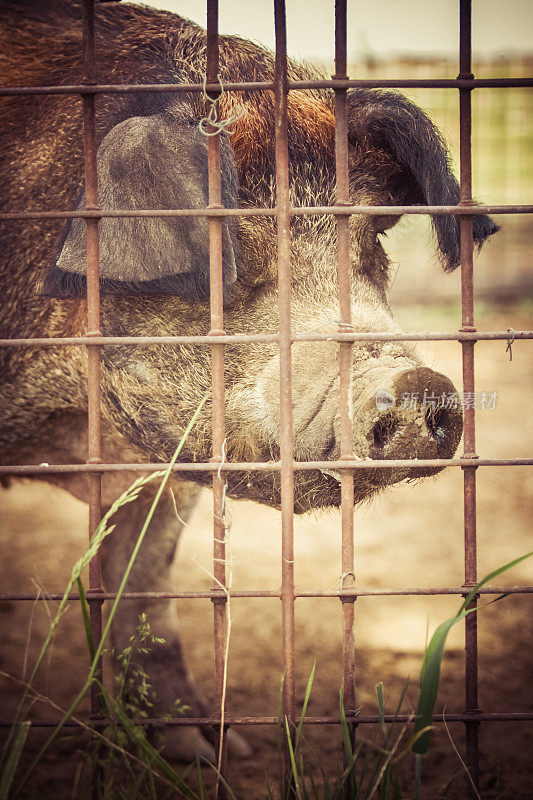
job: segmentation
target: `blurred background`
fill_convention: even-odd
[[[490,204],[530,204],[533,172],[533,90],[511,88],[507,89],[477,89],[472,94],[472,177],[473,197],[480,202]],[[475,279],[476,299],[489,303],[529,303],[533,296],[533,272],[531,268],[531,253],[533,230],[530,215],[501,215],[497,221],[501,226],[500,234],[492,238],[476,262]],[[423,269],[428,260],[427,244],[431,239],[429,220],[422,217],[404,218],[391,234],[387,249],[394,263],[398,265],[390,293],[391,302],[404,304],[412,301],[454,303],[460,292],[460,277],[458,272],[450,277],[437,271],[428,272]],[[406,55],[386,60],[367,57],[353,64],[352,75],[363,78],[437,78],[454,77],[458,71],[456,58]],[[459,119],[457,91],[434,88],[402,91],[424,109],[440,128],[450,148],[455,172],[459,175]],[[527,77],[533,75],[533,55],[500,55],[475,60],[473,67],[474,76],[481,78]]]

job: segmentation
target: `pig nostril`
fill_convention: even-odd
[[[428,407],[425,413],[426,424],[429,431],[433,437],[439,440],[443,440],[447,437],[450,424],[449,414],[445,409]]]
[[[381,449],[386,445],[398,428],[398,421],[395,415],[389,412],[380,417],[373,427],[373,434],[374,444]]]

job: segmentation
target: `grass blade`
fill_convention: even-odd
[[[106,691],[100,682],[97,682],[101,691],[105,694],[107,702],[127,734],[130,740],[144,756],[146,760],[146,764],[149,769],[152,766],[159,770],[165,777],[169,779],[178,790],[189,800],[200,800],[200,798],[193,792],[153,745],[149,743],[144,734],[143,730],[130,719],[121,707]]]
[[[197,752],[196,759],[196,769],[200,794],[200,800],[206,800],[205,795],[204,784],[202,772],[200,758]]]
[[[0,800],[7,800],[12,781],[22,753],[24,746],[31,724],[31,723],[25,720],[19,727],[13,739],[11,748],[3,770],[0,782]]]
[[[347,765],[341,777],[334,795],[334,797],[338,797],[337,792],[340,792],[348,776],[350,780],[351,796],[355,799],[358,793],[355,775],[353,773],[353,767],[361,749],[361,743],[353,752],[352,747],[352,741],[344,707],[343,684],[339,692],[341,727],[346,761]]]
[[[230,786],[221,774],[217,766],[210,761],[205,760],[205,766],[210,767],[215,773],[217,777],[217,781],[223,784],[230,800],[237,800],[237,799]]]
[[[314,800],[320,800],[319,795],[313,776],[312,772],[309,771],[308,774],[309,780],[311,784],[313,795]]]
[[[282,721],[283,715],[282,709],[283,703],[283,690],[285,675],[283,675],[280,687],[278,702],[276,728],[278,760],[278,776],[279,786],[283,788],[283,774],[284,770],[283,755],[283,725]]]
[[[288,747],[290,757],[292,774],[293,776],[295,789],[298,800],[302,800],[299,781],[298,776],[293,745],[291,739],[288,719],[285,715],[285,723]]]
[[[362,743],[357,746],[349,760],[343,772],[337,782],[333,796],[333,800],[337,800],[341,795],[342,790],[343,792],[344,784],[349,776],[352,781],[351,792],[350,796],[353,800],[357,800],[359,794],[355,782],[352,772],[356,761],[362,747]]]
[[[420,800],[421,788],[421,775],[422,759],[422,755],[417,753],[415,756],[415,768],[414,791],[414,796],[415,800]]]
[[[384,719],[385,715],[384,688],[383,682],[379,682],[375,688],[378,707],[378,711],[380,722],[380,726],[382,734],[383,746],[386,747],[387,735],[387,729],[386,724]]]
[[[399,723],[397,719],[402,709],[409,685],[409,677],[405,680],[394,714],[394,720],[387,732],[387,735],[383,745],[384,749],[388,748],[391,737],[392,737],[394,725]]]
[[[349,729],[345,713],[343,697],[343,686],[342,686],[339,693],[340,705],[341,731],[342,730],[345,754],[348,761],[352,756],[352,747]]]
[[[481,587],[499,575],[533,555],[533,551],[512,561],[490,573],[477,584],[469,593],[456,615],[438,626],[429,643],[425,652],[420,675],[420,689],[415,726],[415,734],[432,725],[432,719],[440,681],[440,672],[446,638],[451,628],[470,614],[503,598],[506,595],[501,595],[483,606],[468,609],[468,606],[478,592]],[[431,732],[428,731],[417,739],[412,748],[415,754],[424,755],[427,751],[431,741]]]
[[[295,742],[295,750],[299,749],[298,748],[304,720],[314,679],[315,672],[316,666],[316,660],[313,665],[309,679],[307,684],[306,691],[302,708],[301,717],[296,731]]]
[[[84,625],[91,661],[94,659],[95,654],[95,650],[90,621],[89,609],[83,584],[81,577],[77,577],[77,583],[80,599],[80,603]]]
[[[520,557],[519,557],[490,573],[481,580],[470,592],[467,596],[460,610],[461,611],[465,609],[478,592],[480,588],[501,574],[529,558],[533,555],[533,551],[532,551]]]

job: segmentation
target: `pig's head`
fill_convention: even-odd
[[[100,244],[103,332],[109,335],[152,335],[205,334],[209,329],[209,223],[202,217],[103,219],[100,224]],[[449,378],[426,367],[414,348],[407,342],[355,343],[353,349],[353,449],[359,459],[448,458],[454,455],[461,436],[462,412],[449,398],[456,392]],[[352,204],[388,205],[397,204],[445,205],[458,203],[459,190],[440,136],[425,114],[397,93],[356,91],[349,93],[349,165]],[[202,208],[207,204],[206,138],[198,131],[199,100],[173,101],[164,112],[128,118],[112,127],[103,138],[98,155],[100,201],[103,209]],[[104,348],[104,415],[110,430],[142,451],[151,460],[168,460],[201,397],[210,389],[210,355],[206,346],[165,346]],[[277,344],[230,345],[225,350],[227,457],[233,461],[279,458],[279,359]],[[276,332],[278,323],[275,221],[270,217],[226,218],[222,229],[226,333]],[[299,341],[292,346],[295,459],[334,460],[340,457],[338,343]],[[293,331],[337,331],[338,303],[335,219],[331,216],[295,216],[291,228]],[[230,136],[221,136],[223,202],[226,207],[273,206],[275,193],[273,100],[269,92],[246,97],[245,112]],[[335,204],[334,119],[330,99],[310,93],[291,92],[289,99],[289,149],[292,204],[320,206]],[[399,331],[387,303],[388,260],[379,238],[398,221],[398,216],[355,216],[350,217],[353,321],[355,331]],[[58,260],[47,278],[47,293],[59,297],[82,296],[85,290],[84,223],[75,220],[67,229]],[[340,490],[335,472],[298,471],[295,478],[295,510],[340,503]],[[229,493],[275,505],[279,504],[279,475],[274,472],[227,473]],[[355,471],[355,497],[359,501],[392,482],[435,472],[397,468]],[[438,214],[432,219],[443,268],[453,270],[459,263],[458,220]],[[207,460],[211,455],[209,406],[182,452],[182,460]],[[474,216],[474,239],[479,246],[497,229],[488,216]],[[207,473],[193,473],[191,479],[208,481]]]

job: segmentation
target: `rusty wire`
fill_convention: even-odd
[[[470,721],[477,723],[484,721],[493,722],[527,722],[533,720],[533,712],[500,712],[475,714],[459,713],[433,714],[433,722],[462,723]],[[132,722],[141,725],[153,725],[175,727],[190,727],[208,725],[217,727],[217,716],[207,716],[205,717],[182,717],[132,718]],[[412,720],[411,715],[386,715],[382,717],[375,715],[348,714],[348,721],[357,724],[397,723],[404,723]],[[273,716],[236,716],[228,715],[225,719],[226,725],[249,726],[272,726],[278,724],[278,718]],[[305,716],[304,723],[311,725],[339,725],[341,721],[340,714],[336,716]],[[46,728],[55,727],[59,720],[34,720],[31,726],[37,728]],[[105,719],[95,719],[90,726],[99,729],[115,724],[116,721]],[[79,727],[78,722],[72,720],[64,723],[63,727]],[[7,727],[11,724],[0,720],[0,729]],[[299,724],[299,717],[295,717],[295,724]]]
[[[380,468],[391,469],[402,467],[417,468],[462,467],[523,466],[533,466],[533,459],[482,459],[474,456],[449,459],[398,459],[378,460],[368,459],[357,461],[344,460],[293,462],[294,470],[336,469],[340,470],[345,469],[360,470]],[[0,466],[0,475],[37,475],[73,473],[110,472],[154,472],[169,466],[163,462],[156,463],[134,463],[70,464],[52,465],[45,463],[40,464]],[[226,462],[222,463],[182,462],[174,465],[173,472],[189,473],[210,471],[215,472],[251,470],[258,471],[281,471],[281,461],[263,462]]]
[[[344,704],[353,735],[357,724],[378,722],[378,717],[355,714],[354,605],[357,596],[464,594],[477,582],[476,549],[476,469],[487,466],[533,465],[533,459],[478,459],[475,447],[475,408],[464,408],[464,453],[460,458],[440,460],[354,460],[349,422],[351,349],[354,341],[401,341],[456,340],[462,347],[464,392],[474,392],[474,353],[476,342],[502,340],[510,350],[513,341],[533,338],[533,331],[476,331],[474,317],[472,220],[475,214],[533,213],[533,205],[478,205],[471,200],[471,93],[474,88],[532,87],[533,79],[475,79],[471,62],[471,0],[460,0],[459,74],[457,79],[349,80],[346,71],[346,0],[336,0],[335,73],[331,80],[288,81],[284,0],[275,0],[276,64],[274,81],[225,83],[224,91],[274,91],[276,112],[276,208],[223,209],[221,202],[220,143],[217,133],[227,123],[211,113],[208,143],[209,206],[205,209],[102,211],[98,205],[96,161],[95,97],[99,94],[150,92],[205,92],[214,110],[222,88],[218,73],[218,0],[208,0],[207,48],[208,58],[205,84],[101,84],[96,80],[94,42],[94,0],[82,0],[83,50],[83,83],[69,86],[1,87],[0,96],[68,94],[82,96],[86,210],[79,211],[12,210],[0,214],[0,221],[84,218],[87,229],[87,334],[80,337],[0,340],[0,346],[82,346],[88,349],[88,457],[86,465],[18,465],[0,468],[0,474],[29,475],[86,472],[89,480],[89,534],[95,530],[101,515],[101,475],[113,471],[156,471],[162,464],[102,464],[100,426],[100,359],[103,346],[178,344],[210,345],[211,351],[213,403],[212,408],[213,449],[211,463],[176,464],[175,472],[212,471],[214,524],[213,587],[210,591],[124,593],[123,599],[191,598],[212,600],[214,607],[215,657],[215,712],[211,717],[145,720],[141,724],[215,725],[221,738],[228,725],[274,725],[278,718],[224,716],[225,688],[223,680],[228,598],[282,598],[284,672],[283,712],[291,723],[297,722],[294,681],[294,605],[297,598],[339,597],[342,605]],[[460,587],[365,589],[354,586],[353,511],[353,476],[355,470],[398,467],[459,466],[464,472],[464,539],[465,583]],[[133,217],[202,216],[209,218],[211,325],[207,336],[150,336],[102,337],[99,320],[98,221],[104,217]],[[346,89],[353,88],[448,88],[460,91],[460,201],[458,206],[350,206],[348,183]],[[460,216],[462,318],[459,332],[366,333],[352,329],[349,274],[348,221],[350,214],[454,214]],[[281,478],[282,590],[229,591],[226,585],[225,471],[242,470],[279,470]],[[224,346],[256,342],[278,342],[281,368],[280,385],[281,452],[279,461],[234,463],[224,460]],[[279,332],[231,336],[225,335],[222,302],[221,217],[255,215],[277,218],[278,255]],[[338,341],[340,356],[341,455],[339,461],[294,462],[292,438],[291,343],[295,341]],[[300,592],[294,586],[293,511],[294,470],[328,468],[341,470],[342,578],[339,590]],[[309,88],[334,90],[337,194],[335,206],[292,208],[289,203],[287,109],[288,91]],[[291,270],[290,263],[290,224],[292,215],[336,215],[338,249],[339,321],[329,332],[292,333],[290,317]],[[482,713],[478,707],[478,682],[476,614],[466,617],[465,713],[446,714],[446,721],[466,724],[467,764],[476,787],[479,779],[478,731],[480,722],[532,720],[533,713]],[[103,591],[98,557],[91,564],[88,596],[94,642],[101,637],[101,604],[116,594]],[[483,588],[480,593],[532,594],[533,586]],[[100,718],[99,698],[95,692],[90,699],[93,725],[105,725],[109,722]],[[306,717],[306,724],[339,724],[339,717]],[[2,594],[0,600],[35,601],[30,594]],[[226,778],[225,748],[221,750],[221,775]],[[55,722],[32,722],[37,727],[54,726]],[[52,593],[36,598],[42,600],[61,597]],[[468,798],[475,797],[474,789],[468,784]],[[219,797],[226,791],[220,784]]]
[[[86,335],[89,340],[102,336],[100,329],[100,315],[98,202],[96,119],[96,95],[89,91],[83,95],[83,136],[86,206],[97,215],[93,218],[86,218],[87,305],[87,328]],[[87,464],[93,467],[101,464],[101,357],[100,346],[91,341],[87,344],[88,364],[87,390],[88,394],[88,451]],[[95,61],[94,0],[82,3],[83,54],[83,81],[89,86],[96,82]],[[101,520],[101,472],[91,471],[88,476],[89,524],[89,540]],[[99,642],[102,634],[102,601],[93,597],[89,603],[90,623],[93,642]],[[99,551],[89,564],[89,590],[97,594],[103,590],[100,555]],[[91,719],[102,716],[101,696],[94,682],[91,688]],[[97,673],[101,676],[101,664]]]
[[[355,584],[354,539],[354,469],[341,469],[341,568],[340,589],[353,590]],[[352,361],[353,341],[339,341],[339,403],[340,425],[340,460],[354,461],[352,426]],[[347,90],[344,86],[334,89],[336,189],[336,205],[341,206],[350,206],[348,147]],[[336,216],[339,310],[339,332],[346,333],[353,332],[352,319],[350,244],[349,215]],[[355,620],[355,595],[341,596],[342,620],[343,697],[344,711],[348,719],[356,711],[355,658],[354,624]],[[335,7],[335,73],[332,79],[339,83],[347,79],[347,0],[337,0]],[[348,725],[352,752],[355,748],[355,726],[353,722]],[[347,781],[344,787],[344,797],[349,798],[350,785]],[[343,756],[345,769],[348,764],[348,754],[345,750]]]
[[[458,78],[456,79],[393,79],[335,80],[287,81],[287,90],[322,89],[375,88],[448,88],[452,89],[497,88],[525,88],[533,86],[533,78]],[[166,92],[220,92],[220,82],[208,83],[137,84],[100,84],[96,83],[89,88],[84,84],[57,86],[11,87],[0,87],[0,96],[35,95],[57,95],[112,94],[116,93],[125,94],[148,92],[153,93]],[[229,82],[224,84],[225,91],[274,91],[276,85],[270,81],[256,81],[254,82]]]
[[[295,701],[295,666],[294,662],[295,630],[294,537],[293,524],[294,502],[294,477],[291,362],[291,285],[289,171],[288,138],[288,85],[285,4],[284,0],[274,0],[275,41],[275,133],[277,252],[278,276],[280,384],[280,455],[282,559],[281,568],[282,638],[283,671],[282,712],[293,737],[296,716]],[[284,762],[284,774],[286,783],[291,784],[292,778],[289,743],[283,736]]]
[[[464,531],[465,589],[470,590],[477,582],[476,495],[476,466],[464,467]],[[462,332],[475,332],[474,317],[473,262],[473,216],[462,216],[460,220],[461,254],[461,272]],[[460,205],[469,206],[472,202],[472,131],[471,88],[460,88],[459,92],[460,110]],[[478,656],[477,613],[465,617],[465,711],[470,714],[478,715]],[[473,783],[467,783],[467,797],[471,800],[476,797],[479,784],[479,723],[470,719],[465,722],[466,732],[466,763]],[[472,78],[471,49],[471,1],[460,0],[460,48],[459,52],[460,78]],[[475,341],[463,341],[461,345],[463,360],[463,386],[465,392],[474,392],[474,355]],[[464,455],[476,459],[475,432],[475,407],[464,408]],[[468,608],[477,606],[477,598],[472,598]]]
[[[212,429],[212,460],[217,467],[212,479],[213,497],[213,570],[214,588],[226,588],[226,564],[225,479],[221,474],[224,459],[225,421],[224,344],[213,343],[211,347]],[[226,646],[228,625],[226,592],[222,597],[213,597],[214,631],[215,711],[220,723],[217,729],[217,766],[218,770],[215,797],[227,798],[224,782],[227,777],[227,753],[224,720],[225,708],[225,679],[227,660]],[[224,335],[222,249],[222,218],[212,216],[209,220],[210,266],[210,337]],[[208,195],[210,209],[222,209],[221,186],[220,124],[218,120],[217,102],[221,94],[220,89],[216,92],[207,92],[215,120],[210,119],[207,129],[208,135]],[[218,0],[209,0],[207,7],[207,83],[218,83],[219,60],[218,41]]]
[[[210,345],[214,343],[227,344],[245,344],[265,342],[279,342],[279,334],[244,334],[196,336],[179,335],[171,336],[157,336],[85,337],[60,337],[16,339],[0,339],[0,347],[21,346],[25,347],[66,346],[83,346],[92,344],[102,346],[140,345],[146,346],[161,344],[167,345],[180,344]],[[421,332],[398,333],[384,332],[355,332],[333,331],[321,333],[313,331],[290,334],[290,341],[337,341],[341,342],[372,341],[486,341],[504,340],[509,347],[510,331],[495,331]],[[513,341],[520,339],[533,339],[533,331],[513,331]]]
[[[463,713],[437,714],[433,715],[433,721],[452,723],[469,721],[510,722],[525,722],[533,720],[533,712],[499,712],[472,714]],[[144,725],[157,725],[173,727],[192,727],[202,725],[217,726],[217,718],[212,716],[206,717],[176,717],[172,718],[164,717],[131,719],[135,724]],[[411,715],[386,715],[382,717],[375,715],[353,715],[348,715],[348,720],[358,724],[396,723],[408,722],[412,719]],[[274,726],[278,724],[278,718],[271,716],[232,716],[228,715],[225,720],[228,725]],[[341,721],[340,716],[305,716],[303,723],[313,725],[339,725]],[[34,720],[31,726],[37,728],[46,728],[55,727],[59,720]],[[117,723],[113,720],[105,719],[97,719],[91,722],[91,727],[98,729]],[[63,727],[79,727],[78,722],[72,720],[64,723]],[[7,727],[11,724],[0,720],[0,729]],[[294,722],[298,723],[300,718],[296,717]]]
[[[423,596],[452,595],[465,596],[465,586],[459,587],[400,588],[366,589],[362,587],[342,589],[294,591],[294,598],[352,598],[372,596]],[[151,600],[170,599],[186,599],[243,598],[281,598],[281,589],[261,590],[225,590],[216,589],[197,591],[122,592],[121,599],[129,600],[147,599]],[[0,601],[61,601],[63,593],[41,592],[37,595],[30,593],[8,593],[0,594]],[[524,594],[533,593],[533,586],[481,587],[479,594],[495,595]],[[89,591],[85,593],[87,598],[106,600],[113,599],[117,596],[115,592],[104,591],[95,593]],[[78,594],[72,592],[67,599],[75,601],[80,599]]]
[[[290,216],[311,215],[384,215],[398,216],[406,214],[421,215],[460,215],[533,213],[533,205],[518,204],[496,205],[481,205],[474,203],[466,207],[461,205],[451,206],[413,206],[409,205],[381,206],[372,205],[320,206],[298,206],[287,209]],[[60,210],[42,211],[12,211],[0,213],[0,221],[32,219],[36,220],[81,218],[86,219],[94,218],[161,217],[201,216],[206,217],[253,216],[270,216],[275,217],[277,213],[275,208],[258,207],[254,208],[215,208],[202,209],[174,209],[98,210],[92,209],[65,211]]]

